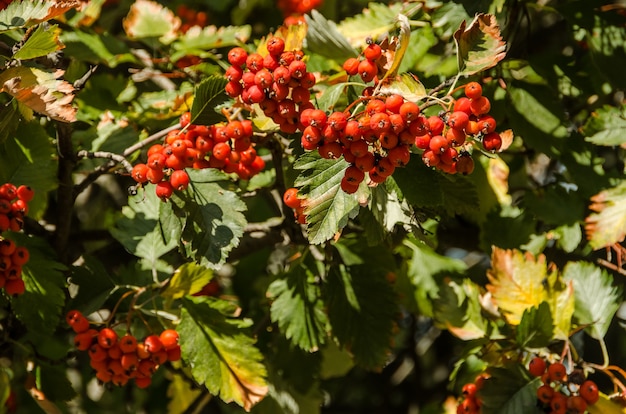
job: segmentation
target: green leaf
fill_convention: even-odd
[[[424,85],[414,76],[408,73],[404,73],[397,76],[390,81],[387,81],[384,85],[380,87],[379,92],[382,94],[399,94],[409,101],[416,102],[427,96]]]
[[[482,316],[482,308],[479,301],[480,293],[478,286],[466,278],[461,285],[453,281],[439,288],[438,295],[433,301],[433,316],[438,325],[448,330],[454,335],[462,340],[467,341],[482,338],[486,336],[488,328],[486,320]]]
[[[581,227],[578,222],[570,226],[563,225],[557,228],[552,231],[553,235],[556,237],[557,245],[567,253],[573,252],[578,246],[582,240],[582,232]]]
[[[156,195],[153,187],[149,186],[145,191],[139,191],[137,195],[129,196],[129,204],[122,209],[123,216],[115,222],[115,226],[109,232],[132,254],[138,257],[146,259],[150,263],[155,263],[160,257],[169,252],[177,246],[179,241],[173,237],[166,238],[163,233],[159,218],[160,209],[162,201]]]
[[[17,103],[12,103],[14,104],[3,105],[0,111],[0,146],[11,136],[12,136],[17,129],[21,118],[19,113]]]
[[[587,136],[585,140],[596,145],[613,146],[624,146],[626,143],[626,104],[619,107],[605,105],[597,109],[589,119],[583,128],[583,133]]]
[[[20,59],[25,60],[40,57],[64,48],[64,46],[59,38],[61,31],[57,25],[38,25],[34,32],[29,36],[25,42],[13,56],[14,59]]]
[[[523,314],[519,325],[516,330],[516,341],[520,348],[539,348],[547,346],[550,342],[553,336],[553,319],[551,313],[549,304],[543,301],[539,306],[526,309]]]
[[[211,25],[202,28],[198,26],[194,26],[172,44],[172,47],[176,50],[178,55],[192,54],[197,55],[216,48],[230,47],[244,43],[249,39],[251,32],[251,26],[247,25],[241,26],[224,26],[218,27]]]
[[[488,414],[539,414],[544,412],[537,405],[537,400],[536,391],[540,384],[540,379],[538,378],[528,382],[523,372],[523,368],[518,365],[503,368],[497,367],[488,369],[488,372],[491,376],[485,381],[480,393],[483,403],[481,409],[481,413]]]
[[[390,345],[390,341],[397,307],[397,298],[391,285],[386,279],[386,274],[395,270],[391,254],[377,246],[373,247],[364,246],[357,239],[344,239],[340,241],[362,259],[364,263],[351,266],[332,266],[328,275],[324,293],[333,334],[342,346],[354,355],[356,363],[368,369],[380,368],[385,362]]]
[[[585,229],[587,238],[591,247],[597,249],[623,241],[626,235],[626,181],[622,181],[616,186],[603,191],[595,195],[591,199],[592,203],[588,208],[593,211],[585,220]]]
[[[46,399],[53,401],[68,401],[75,397],[77,394],[68,378],[67,372],[67,368],[63,366],[50,364],[39,362],[40,365],[37,368],[37,372],[40,383],[41,390],[45,395]]]
[[[128,14],[123,21],[123,28],[130,39],[157,39],[164,44],[168,44],[177,38],[179,29],[181,25],[181,19],[177,16],[169,9],[154,1],[148,0],[137,0],[132,5]]]
[[[210,282],[213,277],[213,271],[195,263],[185,263],[175,271],[165,289],[161,292],[161,296],[172,300],[181,298],[187,295],[192,295],[202,290],[203,287]]]
[[[52,19],[61,15],[67,11],[80,6],[81,0],[66,0],[62,2],[54,1],[36,0],[30,1],[22,0],[20,1],[13,1],[4,9],[0,11],[0,33],[9,30],[28,26]]]
[[[173,373],[167,391],[167,396],[169,397],[167,407],[167,412],[171,414],[184,414],[186,411],[196,400],[202,393],[202,391],[196,387],[189,381],[187,377],[177,373]]]
[[[206,387],[212,394],[217,395],[225,402],[233,401],[248,410],[266,396],[268,389],[266,378],[267,374],[262,355],[254,345],[255,341],[247,331],[253,322],[246,319],[239,319],[224,313],[226,307],[222,300],[211,298],[195,298],[187,297],[183,302],[181,321],[177,329],[181,338],[182,359],[191,367],[191,372],[195,380]]]
[[[358,199],[359,191],[354,194],[347,194],[339,187],[348,164],[343,158],[336,160],[322,159],[317,151],[306,153],[299,157],[294,164],[294,169],[302,171],[294,182],[297,187],[301,187],[300,192],[304,195],[302,203],[307,220],[309,242],[313,244],[320,244],[330,239],[348,223],[348,219],[358,214],[359,204]]]
[[[22,267],[22,276],[26,289],[24,293],[12,299],[12,307],[16,317],[30,330],[51,335],[59,324],[61,317],[61,311],[65,301],[65,276],[63,272],[67,270],[65,266],[55,260],[55,253],[45,240],[33,237],[28,237],[21,233],[11,233],[8,237],[14,240],[17,245],[27,247],[30,253],[30,257],[27,263]]]
[[[29,185],[35,192],[35,197],[29,204],[29,216],[38,219],[43,215],[48,202],[48,192],[57,188],[58,182],[56,177],[57,165],[55,158],[56,150],[45,129],[37,122],[20,122],[14,137],[7,139],[0,147],[0,183],[10,182],[16,185]]]
[[[580,325],[588,325],[584,330],[593,338],[600,340],[606,335],[614,315],[621,303],[621,289],[613,285],[613,279],[606,271],[588,262],[568,262],[563,271],[563,276],[565,280],[573,282],[575,303],[574,317]]]
[[[269,285],[267,295],[273,300],[270,310],[272,322],[278,323],[280,329],[293,344],[307,351],[313,352],[326,342],[326,327],[328,323],[320,293],[319,285],[315,282],[316,276],[303,265],[292,267],[289,272],[281,276]]]
[[[91,255],[86,254],[82,256],[83,261],[78,265],[72,267],[70,274],[70,282],[74,287],[78,287],[78,291],[72,298],[70,304],[71,308],[79,309],[82,313],[87,315],[100,309],[108,297],[114,290],[116,285],[109,275],[107,270],[101,262]]]
[[[327,19],[314,8],[309,15],[305,15],[308,27],[306,36],[307,48],[313,52],[332,59],[343,62],[349,57],[356,57],[358,54],[351,44],[337,28],[336,24],[332,21]]]
[[[505,57],[506,44],[502,39],[497,21],[495,15],[483,14],[477,14],[468,27],[464,19],[459,29],[454,33],[454,37],[457,48],[457,58],[460,73],[466,75],[472,75],[495,66]]]
[[[195,89],[194,99],[191,110],[191,122],[194,124],[211,125],[225,120],[224,116],[216,112],[215,108],[229,99],[224,91],[227,81],[223,76],[211,75],[202,81]]]
[[[338,83],[340,84],[333,85],[324,90],[324,92],[318,100],[317,105],[318,109],[325,111],[331,111],[335,105],[341,98],[345,96],[346,83]]]
[[[77,60],[100,64],[113,68],[122,63],[128,63],[136,62],[137,58],[133,56],[129,47],[124,43],[109,33],[90,33],[79,30],[65,31],[61,34],[61,39],[65,45],[64,54],[72,57]]]
[[[348,44],[357,45],[365,45],[368,36],[375,40],[387,34],[395,25],[395,20],[399,13],[403,12],[403,7],[402,3],[387,4],[371,2],[368,6],[362,13],[347,18],[340,23],[337,30],[345,37]],[[344,55],[344,60],[350,56]]]
[[[223,264],[233,248],[238,245],[240,239],[243,234],[243,229],[247,222],[242,212],[246,210],[246,206],[236,193],[222,187],[219,183],[224,183],[225,175],[213,169],[188,170],[191,182],[190,191],[182,194],[181,198],[171,199],[176,205],[176,210],[187,217],[182,236],[188,256],[192,257],[203,265],[212,268],[216,268]]]

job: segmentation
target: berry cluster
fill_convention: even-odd
[[[239,99],[246,105],[258,104],[266,116],[270,117],[279,126],[280,130],[286,133],[294,133],[300,129],[299,121],[301,112],[308,108],[312,108],[310,88],[315,85],[316,79],[313,73],[308,72],[302,51],[285,51],[285,44],[283,39],[273,36],[265,43],[268,53],[265,57],[258,53],[248,54],[242,47],[236,47],[230,50],[227,57],[231,66],[226,70],[225,75],[228,81],[225,90],[230,97]]]
[[[551,414],[563,414],[567,413],[576,414],[581,414],[586,412],[588,406],[596,403],[599,398],[599,391],[597,385],[591,380],[586,379],[584,372],[579,369],[575,369],[568,375],[565,365],[560,362],[549,363],[542,357],[536,356],[530,360],[528,368],[530,374],[536,377],[541,377],[543,384],[537,389],[537,397],[540,404]]]
[[[89,321],[80,311],[72,310],[66,314],[66,320],[76,334],[74,338],[74,345],[79,350],[88,352],[91,366],[95,371],[96,378],[104,383],[111,383],[118,386],[126,385],[131,378],[139,388],[145,388],[150,385],[152,376],[159,366],[168,361],[180,361],[181,351],[178,343],[179,337],[175,330],[169,329],[163,331],[158,335],[154,334],[146,337],[143,341],[139,341],[132,334],[128,333],[120,337],[116,331],[108,327],[99,330],[90,327]]]
[[[154,144],[147,151],[148,158],[146,163],[139,163],[134,166],[131,175],[139,184],[150,183],[156,184],[156,195],[163,200],[169,199],[175,190],[181,191],[187,188],[189,184],[189,177],[185,169],[190,168],[200,169],[207,168],[216,168],[228,173],[235,173],[242,179],[248,179],[263,170],[265,163],[263,159],[257,155],[251,140],[253,133],[252,122],[248,120],[239,121],[235,120],[227,123],[209,126],[190,124],[190,113],[186,113],[181,116],[180,122],[183,129],[170,130],[162,144]]]
[[[22,278],[22,267],[28,262],[30,255],[28,249],[23,246],[17,246],[15,242],[9,239],[0,237],[0,288],[4,287],[6,293],[10,295],[20,295],[24,293],[25,289],[25,284]]]
[[[373,81],[378,82],[377,76],[379,71],[376,61],[380,59],[382,55],[382,50],[381,46],[373,42],[369,42],[368,46],[366,47],[358,58],[349,58],[343,63],[343,68],[349,76],[360,76],[363,81],[367,83]]]
[[[202,11],[195,10],[183,4],[180,4],[177,9],[177,15],[182,21],[180,29],[181,33],[186,33],[190,28],[194,26],[198,26],[202,28],[207,26],[208,22],[208,16],[206,12]]]
[[[457,406],[456,414],[475,414],[479,413],[483,402],[478,398],[477,392],[481,389],[484,382],[488,375],[483,373],[477,376],[475,382],[466,384],[462,387],[462,398]]]
[[[306,217],[304,213],[304,208],[302,204],[302,200],[297,197],[298,189],[293,187],[287,189],[283,195],[283,200],[286,206],[291,207],[294,211],[294,216],[297,222],[301,224],[306,224]]]
[[[305,14],[318,7],[322,4],[322,0],[278,0],[277,3],[278,8],[282,11],[284,16],[287,17],[294,15],[301,15]]]
[[[28,204],[32,199],[34,195],[34,191],[29,186],[23,185],[17,187],[10,183],[6,183],[0,186],[0,233],[9,230],[17,232],[23,228],[25,215],[28,213]]]

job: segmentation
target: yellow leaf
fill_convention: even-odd
[[[186,412],[191,405],[202,392],[199,388],[192,386],[189,380],[184,378],[178,374],[174,374],[167,390],[167,394],[170,399],[169,400],[167,408],[167,412],[171,414],[182,414]]]
[[[626,414],[626,408],[625,406],[611,400],[605,395],[601,393],[600,398],[596,403],[592,405],[588,405],[587,409],[590,414]]]
[[[488,158],[488,165],[486,169],[487,177],[489,183],[501,205],[511,205],[512,199],[509,193],[508,181],[509,173],[509,167],[501,158]]]
[[[60,70],[53,72],[47,72],[39,69],[22,66],[9,68],[0,74],[0,80],[1,90],[13,96],[20,102],[36,112],[46,115],[55,120],[66,122],[72,122],[76,120],[76,109],[71,104],[74,98],[74,88],[70,83],[58,79],[65,73]]]

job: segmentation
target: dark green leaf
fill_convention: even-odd
[[[539,414],[544,412],[537,405],[537,400],[536,391],[541,382],[539,378],[533,380],[529,382],[524,375],[522,366],[517,365],[500,368],[498,367],[487,370],[491,376],[486,380],[480,393],[483,403],[481,412],[485,414]]]
[[[54,252],[45,240],[33,237],[29,237],[20,233],[14,233],[9,236],[20,246],[26,246],[30,253],[29,261],[22,267],[22,279],[24,280],[26,289],[25,293],[12,299],[14,312],[16,316],[28,329],[42,333],[53,334],[60,321],[62,308],[65,302],[65,266],[57,261]]]
[[[20,116],[16,102],[8,105],[3,105],[0,111],[0,145],[2,145],[16,130],[19,124]]]
[[[71,303],[71,308],[79,309],[82,313],[87,315],[101,308],[115,287],[115,283],[110,277],[104,265],[97,259],[90,255],[83,255],[83,262],[79,265],[71,267],[70,279],[70,283],[78,288],[78,292],[73,296]]]
[[[179,333],[183,360],[191,367],[191,372],[195,380],[206,386],[211,393],[218,396],[225,402],[235,402],[249,411],[251,407],[263,399],[269,390],[266,381],[267,372],[262,362],[264,357],[254,345],[255,341],[249,334],[250,320],[239,319],[223,312],[225,308],[220,299],[187,297],[184,301],[180,324],[177,329]]]
[[[194,98],[191,110],[191,121],[193,124],[210,125],[226,120],[223,115],[215,111],[215,108],[225,102],[229,99],[224,90],[227,81],[223,76],[213,75],[203,80],[195,89]]]
[[[552,317],[549,304],[543,301],[538,307],[533,307],[525,310],[516,331],[516,343],[522,348],[540,348],[548,345],[552,339],[554,330]]]
[[[109,33],[89,33],[79,30],[66,31],[61,34],[61,39],[65,45],[64,54],[82,61],[100,64],[113,68],[122,63],[131,62],[135,62],[137,58],[133,56],[129,47],[124,43]]]
[[[302,171],[295,181],[296,187],[302,187],[300,192],[304,195],[302,205],[304,206],[307,219],[309,241],[313,244],[319,244],[331,239],[334,235],[345,227],[350,217],[354,217],[358,213],[359,205],[358,199],[359,191],[354,194],[346,194],[339,186],[348,164],[343,158],[336,160],[322,159],[316,151],[306,153],[299,157],[294,164],[294,169]]]
[[[67,372],[67,368],[63,366],[40,363],[41,364],[38,368],[41,391],[43,392],[48,400],[55,402],[69,401],[77,395],[68,377]]]
[[[307,351],[315,351],[326,342],[326,327],[328,322],[321,299],[319,286],[315,280],[316,276],[307,270],[304,265],[292,267],[288,273],[272,282],[268,289],[267,294],[273,301],[270,309],[272,321],[278,323],[279,327],[285,336],[295,345]]]
[[[613,284],[613,278],[605,271],[589,262],[568,262],[563,271],[563,277],[565,281],[573,281],[575,302],[574,317],[580,325],[589,325],[584,330],[594,338],[600,340],[606,335],[614,315],[621,303],[621,290]]]

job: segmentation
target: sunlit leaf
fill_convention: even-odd
[[[193,295],[193,294],[201,291],[204,286],[210,282],[213,277],[213,271],[195,263],[191,262],[192,263],[186,263],[181,266],[175,271],[165,289],[161,291],[161,296],[172,299],[179,299],[187,295]]]
[[[359,204],[357,194],[347,194],[339,187],[348,164],[343,158],[336,160],[321,159],[317,151],[302,154],[294,164],[294,169],[302,171],[294,183],[298,187],[302,187],[301,193],[304,195],[302,203],[307,219],[309,241],[313,244],[320,244],[330,239],[346,226],[349,218],[355,216],[358,212]]]
[[[167,406],[167,412],[171,414],[184,414],[193,403],[202,393],[202,391],[196,387],[184,376],[177,373],[173,373],[172,378],[167,389],[167,395],[169,399]]]
[[[306,39],[307,43],[307,48],[314,52],[326,57],[337,60],[342,62],[349,57],[356,57],[358,53],[338,30],[336,24],[332,21],[328,20],[320,13],[314,9],[311,14],[306,16],[308,27],[307,35]]]
[[[380,93],[385,94],[399,94],[409,101],[416,102],[424,98],[427,94],[424,86],[413,74],[405,73],[388,79],[380,88]]]
[[[505,57],[506,44],[502,39],[497,21],[495,15],[485,14],[478,14],[468,26],[464,20],[454,35],[457,47],[457,55],[459,71],[466,75],[471,75],[493,67]]]
[[[187,297],[184,301],[180,324],[177,329],[181,338],[182,359],[190,366],[193,377],[199,383],[205,385],[212,394],[217,395],[225,402],[235,402],[247,411],[264,398],[268,392],[266,380],[267,373],[261,352],[255,346],[255,340],[249,332],[252,321],[237,318],[233,315],[224,313],[225,308],[219,299]]]
[[[591,247],[597,249],[623,241],[626,235],[626,181],[622,181],[618,186],[600,192],[592,197],[589,209],[593,211],[585,220],[585,229],[587,238]]]
[[[532,307],[538,307],[543,301],[548,302],[554,319],[556,337],[563,339],[569,337],[569,329],[574,308],[573,284],[560,282],[557,270],[548,269],[543,255],[534,257],[529,253],[524,254],[516,250],[505,250],[494,247],[492,254],[492,264],[487,273],[489,283],[486,288],[491,292],[493,302],[504,315],[510,324],[518,325],[525,310]]]
[[[13,58],[25,60],[43,56],[61,49],[65,47],[59,38],[61,31],[57,25],[42,25],[44,24],[38,26],[28,37],[23,45],[14,53]]]
[[[615,107],[607,105],[596,110],[589,118],[583,129],[583,133],[587,136],[586,140],[596,145],[613,146],[626,146],[626,104],[619,107]]]
[[[587,411],[591,414],[626,414],[626,408],[618,401],[612,401],[606,394],[600,393],[600,398],[596,403],[587,406]]]
[[[482,338],[487,334],[487,324],[481,313],[481,307],[478,299],[480,294],[478,286],[469,280],[464,280],[462,284],[451,282],[440,287],[436,297],[433,302],[433,315],[438,325],[444,328],[457,337],[465,341]]]
[[[365,45],[367,38],[371,38],[375,40],[382,35],[386,34],[394,27],[396,18],[403,10],[403,3],[398,3],[390,4],[376,3],[372,2],[362,13],[347,18],[338,25],[338,30],[347,40],[353,47],[361,47]]]
[[[308,24],[299,24],[295,25],[282,25],[271,35],[283,39],[286,51],[301,50],[303,47],[308,30]],[[257,52],[264,56],[268,54],[266,45],[271,36],[262,40],[257,47]]]
[[[621,303],[621,293],[619,288],[613,285],[613,280],[607,272],[588,262],[569,262],[564,269],[563,276],[565,280],[571,280],[574,286],[575,306],[574,316],[580,325],[588,325],[584,330],[594,338],[600,340],[606,335],[614,315]]]
[[[2,84],[2,92],[8,93],[36,112],[46,115],[55,120],[66,122],[72,122],[76,120],[76,109],[72,105],[75,88],[67,82],[59,79],[65,73],[62,71],[48,72],[35,68],[23,66],[9,68],[0,74],[0,84]]]
[[[215,111],[215,108],[229,99],[224,90],[227,82],[225,78],[221,76],[214,75],[206,78],[196,87],[194,94],[194,99],[191,110],[192,124],[211,125],[226,119],[223,115]]]
[[[132,39],[141,39],[158,38],[162,43],[167,44],[172,42],[177,36],[177,32],[181,25],[181,19],[175,15],[172,11],[156,2],[149,0],[137,0],[132,5],[128,14],[123,21],[123,27],[127,35]]]
[[[187,53],[201,53],[219,47],[228,47],[244,43],[249,39],[251,32],[251,28],[249,25],[239,26],[219,26],[210,25],[205,27],[193,26],[171,45],[177,51]]]
[[[81,0],[57,0],[49,1],[39,0],[31,1],[25,0],[11,1],[6,8],[0,11],[0,32],[12,29],[24,27],[43,22],[60,16],[71,9],[78,8],[82,4]]]

